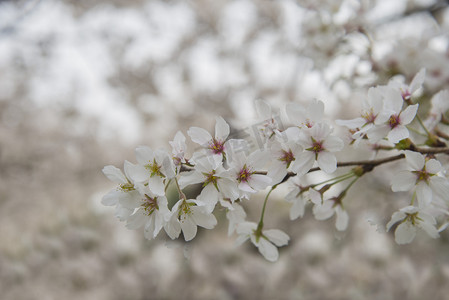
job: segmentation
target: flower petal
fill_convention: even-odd
[[[409,105],[404,111],[403,110],[400,114],[400,121],[402,125],[407,125],[412,122],[416,115],[418,108],[419,104]]]
[[[265,257],[268,261],[273,262],[277,261],[279,257],[278,249],[273,244],[266,240],[262,238],[261,238],[258,245],[259,252]]]
[[[220,116],[218,116],[217,118],[216,116],[215,134],[215,138],[220,141],[225,141],[228,136],[230,132],[230,128],[227,122]]]
[[[284,232],[280,230],[274,229],[269,229],[271,230],[267,230],[263,231],[263,235],[264,235],[274,244],[279,247],[282,246],[287,245],[290,239],[288,235]]]
[[[208,145],[209,142],[212,141],[212,137],[209,132],[202,128],[196,127],[191,127],[187,132],[187,133],[191,138],[192,141],[202,146],[204,146]]]
[[[323,151],[318,154],[317,162],[320,169],[324,171],[329,174],[334,172],[337,168],[337,160],[334,154],[331,153],[327,151]]]
[[[107,178],[112,181],[119,184],[127,183],[127,179],[126,178],[120,169],[114,166],[110,165],[106,166],[105,166],[102,171]]]
[[[414,169],[412,170],[420,171],[422,170],[425,164],[425,159],[423,155],[421,153],[408,150],[406,150],[405,153],[407,163]]]
[[[389,132],[387,136],[387,139],[391,142],[396,144],[397,143],[400,141],[409,137],[409,133],[408,129],[404,126],[402,125],[398,125]]]
[[[407,191],[411,189],[415,186],[416,182],[416,175],[412,173],[409,171],[401,171],[396,174],[392,180],[392,191],[395,192],[403,191]]]
[[[395,241],[399,244],[407,244],[409,243],[415,238],[416,234],[416,227],[411,224],[411,223],[407,221],[402,223],[396,228],[395,235]]]

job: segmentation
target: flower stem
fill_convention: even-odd
[[[180,198],[184,199],[182,200],[187,200],[187,197],[186,196],[182,191],[180,187],[178,182],[177,177],[174,177],[174,178],[176,185]]]
[[[261,215],[256,231],[256,236],[260,236],[262,234],[263,222],[266,206],[268,199],[271,193],[276,187],[276,186],[277,185],[273,186],[267,194],[265,198],[262,210]]]

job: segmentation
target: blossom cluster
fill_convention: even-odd
[[[349,215],[344,203],[347,192],[359,178],[381,164],[405,158],[406,168],[394,175],[391,186],[393,192],[412,191],[413,195],[409,204],[393,214],[387,228],[395,227],[395,240],[400,244],[412,242],[418,229],[422,229],[432,237],[438,237],[436,216],[448,216],[449,184],[444,169],[437,156],[449,152],[443,139],[435,134],[447,108],[441,109],[444,97],[448,101],[447,92],[440,92],[431,100],[432,106],[428,120],[422,121],[417,114],[419,106],[417,101],[425,76],[424,68],[415,77],[408,86],[391,80],[387,85],[372,87],[363,102],[361,116],[351,120],[337,120],[336,124],[348,128],[349,136],[339,137],[334,132],[334,127],[324,118],[324,102],[315,99],[306,106],[294,103],[286,105],[286,115],[291,126],[285,128],[268,103],[257,99],[255,106],[261,121],[256,127],[259,148],[250,147],[254,140],[231,138],[229,124],[221,117],[216,118],[215,130],[213,134],[202,128],[192,126],[186,133],[198,147],[189,157],[185,135],[179,130],[170,144],[172,149],[171,153],[162,149],[154,150],[143,145],[135,150],[137,164],[125,161],[124,172],[113,166],[106,166],[102,172],[119,186],[103,197],[102,204],[115,207],[117,217],[131,229],[143,227],[145,239],[153,239],[163,230],[172,240],[182,235],[186,242],[196,237],[198,227],[213,229],[217,223],[214,213],[218,207],[225,209],[229,224],[228,235],[237,234],[236,245],[250,240],[267,260],[276,261],[279,256],[277,248],[288,244],[290,237],[280,229],[265,229],[264,222],[266,206],[270,193],[279,185],[289,181],[291,189],[284,199],[291,204],[290,219],[294,220],[304,215],[306,206],[310,205],[316,220],[326,220],[335,215],[336,230],[343,231],[348,227]],[[346,146],[364,150],[363,145],[375,150],[395,151],[400,153],[390,158],[340,164],[353,167],[350,171],[321,182],[306,184],[305,174],[316,171],[333,174],[339,166],[336,154]],[[245,207],[254,201],[254,195],[268,189],[259,221],[255,222],[247,219]],[[412,122],[420,124],[423,130],[425,148],[416,146],[412,139],[419,141],[420,137],[409,131]],[[167,191],[171,186],[176,188],[178,197],[173,205],[169,205]],[[200,187],[200,191],[195,197],[186,197],[185,188],[193,185]],[[339,183],[350,182],[336,195],[330,193]]]

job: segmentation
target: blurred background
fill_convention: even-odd
[[[449,293],[449,236],[445,232],[437,241],[421,235],[410,246],[397,246],[391,233],[382,232],[391,215],[401,204],[398,195],[392,195],[385,173],[393,164],[380,168],[362,180],[349,193],[346,206],[350,214],[349,229],[344,234],[335,231],[334,218],[323,222],[315,221],[309,209],[302,220],[288,221],[289,204],[282,200],[285,190],[275,194],[266,218],[267,227],[282,229],[292,237],[289,246],[282,248],[279,262],[269,263],[248,243],[235,249],[234,237],[227,237],[227,221],[222,210],[217,212],[219,226],[211,231],[201,230],[193,242],[171,241],[162,233],[154,242],[145,240],[141,231],[129,231],[115,218],[113,209],[100,205],[101,197],[115,186],[100,172],[105,165],[123,166],[123,160],[135,161],[133,151],[139,145],[166,148],[176,132],[196,125],[212,131],[217,114],[223,116],[235,132],[257,122],[254,99],[264,99],[277,110],[290,102],[305,103],[315,98],[326,102],[326,114],[330,120],[355,117],[368,87],[385,83],[392,75],[408,81],[424,66],[427,70],[423,102],[437,91],[449,86],[449,13],[447,1],[417,0],[339,1],[327,0],[235,0],[148,1],[140,0],[29,0],[25,1],[0,1],[0,299],[347,299],[445,299]],[[249,220],[256,221],[263,199],[263,194],[249,206]],[[366,155],[348,151],[340,155],[341,160]]]

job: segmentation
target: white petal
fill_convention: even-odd
[[[274,229],[269,229],[271,230],[267,230],[263,231],[263,235],[264,235],[274,244],[279,247],[282,246],[287,245],[290,239],[288,235],[284,232],[280,230]]]
[[[146,146],[140,146],[136,148],[135,153],[137,162],[141,165],[145,165],[149,163],[150,162],[152,163],[155,157],[153,152],[152,149]]]
[[[329,218],[333,215],[335,211],[333,208],[333,201],[326,201],[322,204],[314,205],[313,210],[314,215],[317,220],[325,220]]]
[[[201,207],[191,207],[192,213],[191,217],[197,225],[203,227],[207,229],[211,229],[214,228],[217,223],[217,221],[214,215],[210,213],[208,213]]]
[[[389,132],[389,126],[385,125],[376,125],[378,126],[374,126],[371,130],[370,129],[367,133],[368,138],[371,143],[376,143],[380,140],[386,137],[386,136]]]
[[[165,186],[162,178],[161,177],[156,175],[157,176],[150,177],[148,183],[148,187],[153,194],[160,196],[164,196],[165,194]]]
[[[329,125],[328,125],[324,123],[319,123],[317,124],[311,128],[311,133],[314,139],[318,141],[322,141],[326,139],[331,132],[332,131]]]
[[[226,178],[220,178],[222,179],[218,179],[217,183],[219,190],[226,198],[230,198],[232,201],[238,198],[240,193],[237,185],[236,182]]]
[[[405,110],[400,113],[400,123],[403,125],[407,125],[412,122],[416,115],[418,108],[419,104],[414,104],[416,105],[411,105],[406,108]]]
[[[278,249],[271,243],[268,241],[262,238],[261,237],[258,246],[259,251],[268,261],[273,262],[277,261],[279,257]]]
[[[102,171],[107,178],[112,181],[119,184],[127,183],[127,180],[121,170],[114,166],[110,165],[106,166],[105,166]]]
[[[275,160],[271,165],[269,169],[268,168],[268,172],[267,176],[269,176],[272,180],[272,184],[274,184],[278,183],[287,175],[287,171],[286,167],[281,161]]]
[[[395,235],[395,241],[399,244],[407,244],[411,242],[415,238],[416,234],[416,227],[411,224],[411,223],[407,221],[403,223],[402,223],[396,228]]]
[[[303,200],[301,199],[297,199],[299,200],[294,201],[292,206],[290,210],[289,217],[290,215],[290,220],[294,220],[298,218],[299,217],[303,217],[305,209],[305,205]]]
[[[215,134],[215,138],[220,141],[225,141],[228,136],[230,132],[230,128],[226,121],[220,116],[218,116],[217,118],[216,116]]]
[[[449,182],[446,178],[438,176],[434,176],[430,178],[429,184],[433,192],[437,194],[440,198],[445,199],[447,203],[448,202],[449,188]]]
[[[187,132],[187,134],[191,137],[192,141],[202,146],[206,146],[211,140],[212,142],[212,137],[209,132],[202,128],[196,127],[191,127]]]
[[[418,226],[422,229],[430,236],[433,238],[438,238],[439,236],[438,230],[433,225],[426,222],[420,222]]]
[[[250,179],[250,184],[254,189],[258,190],[262,190],[264,189],[272,183],[272,179],[268,176],[267,175],[253,174]]]
[[[204,181],[205,180],[205,176],[199,172],[197,171],[192,171],[188,172],[182,172],[178,181],[179,184],[181,188],[182,189],[187,186],[190,185],[200,183]]]
[[[272,117],[271,112],[271,108],[267,102],[259,99],[255,101],[255,105],[256,111],[259,117],[263,120],[267,120],[271,118]]]
[[[432,191],[430,187],[425,182],[421,181],[417,184],[416,191],[416,193],[420,209],[421,208],[428,206],[432,201]]]
[[[435,159],[430,159],[430,160],[426,162],[426,171],[431,174],[435,174],[441,171],[442,170],[442,166],[440,162]]]
[[[197,232],[197,226],[193,220],[190,216],[184,216],[186,217],[182,217],[180,221],[180,225],[184,236],[185,241],[189,241],[193,239],[196,236]]]
[[[147,181],[150,175],[148,170],[146,168],[141,165],[136,165],[131,163],[127,161],[125,161],[124,170],[125,168],[125,174],[132,180],[138,182],[142,182]]]
[[[408,129],[404,126],[402,125],[398,125],[389,132],[387,136],[388,140],[393,143],[398,143],[400,140],[405,139],[409,137],[409,133]]]
[[[298,156],[292,164],[291,168],[293,172],[297,173],[299,175],[303,175],[307,173],[312,167],[315,161],[315,153],[314,153],[310,151],[305,151]]]
[[[343,149],[344,145],[344,142],[338,137],[334,136],[330,136],[326,138],[326,139],[323,143],[323,148],[328,151],[333,152],[339,151]]]
[[[314,189],[309,189],[309,197],[312,202],[313,203],[317,205],[321,205],[322,200],[322,196],[319,192]]]
[[[209,184],[205,187],[204,187],[200,194],[197,198],[198,199],[197,203],[200,205],[205,206],[208,212],[211,213],[214,209],[217,202],[218,202],[219,194],[217,190],[213,184]]]
[[[123,193],[123,192],[115,190],[111,190],[111,191],[102,197],[101,203],[106,206],[113,206],[117,204],[118,202],[119,194]]]
[[[392,180],[392,191],[394,192],[403,191],[407,191],[411,189],[415,186],[417,178],[415,174],[414,174],[409,171],[401,171],[396,174]]]
[[[412,81],[409,86],[409,90],[412,95],[413,95],[413,93],[417,91],[422,85],[424,83],[426,72],[425,68],[422,68],[414,77]]]
[[[241,182],[240,184],[239,182],[238,188],[243,191],[246,192],[250,193],[254,193],[257,191],[252,188],[251,187],[247,182]]]
[[[405,154],[407,163],[413,168],[413,170],[419,171],[422,170],[425,164],[425,159],[423,155],[421,153],[407,150],[406,149]]]
[[[331,153],[326,151],[323,151],[318,154],[317,162],[320,169],[324,171],[329,174],[334,172],[337,168],[337,160],[334,154]]]
[[[349,218],[348,213],[344,210],[339,205],[335,208],[336,214],[336,226],[337,230],[341,231],[345,231],[347,229]]]
[[[398,212],[393,213],[391,220],[387,223],[386,228],[388,232],[392,226],[398,222],[403,220],[406,216],[407,215],[403,212],[400,211]]]
[[[129,229],[133,230],[138,228],[144,225],[147,220],[148,215],[147,217],[146,215],[142,213],[142,210],[138,210],[137,212],[129,217],[127,221],[126,227]]]
[[[366,122],[367,121],[363,118],[354,118],[356,119],[348,120],[337,120],[335,121],[337,125],[342,126],[348,127],[350,129],[354,129],[362,127]]]

